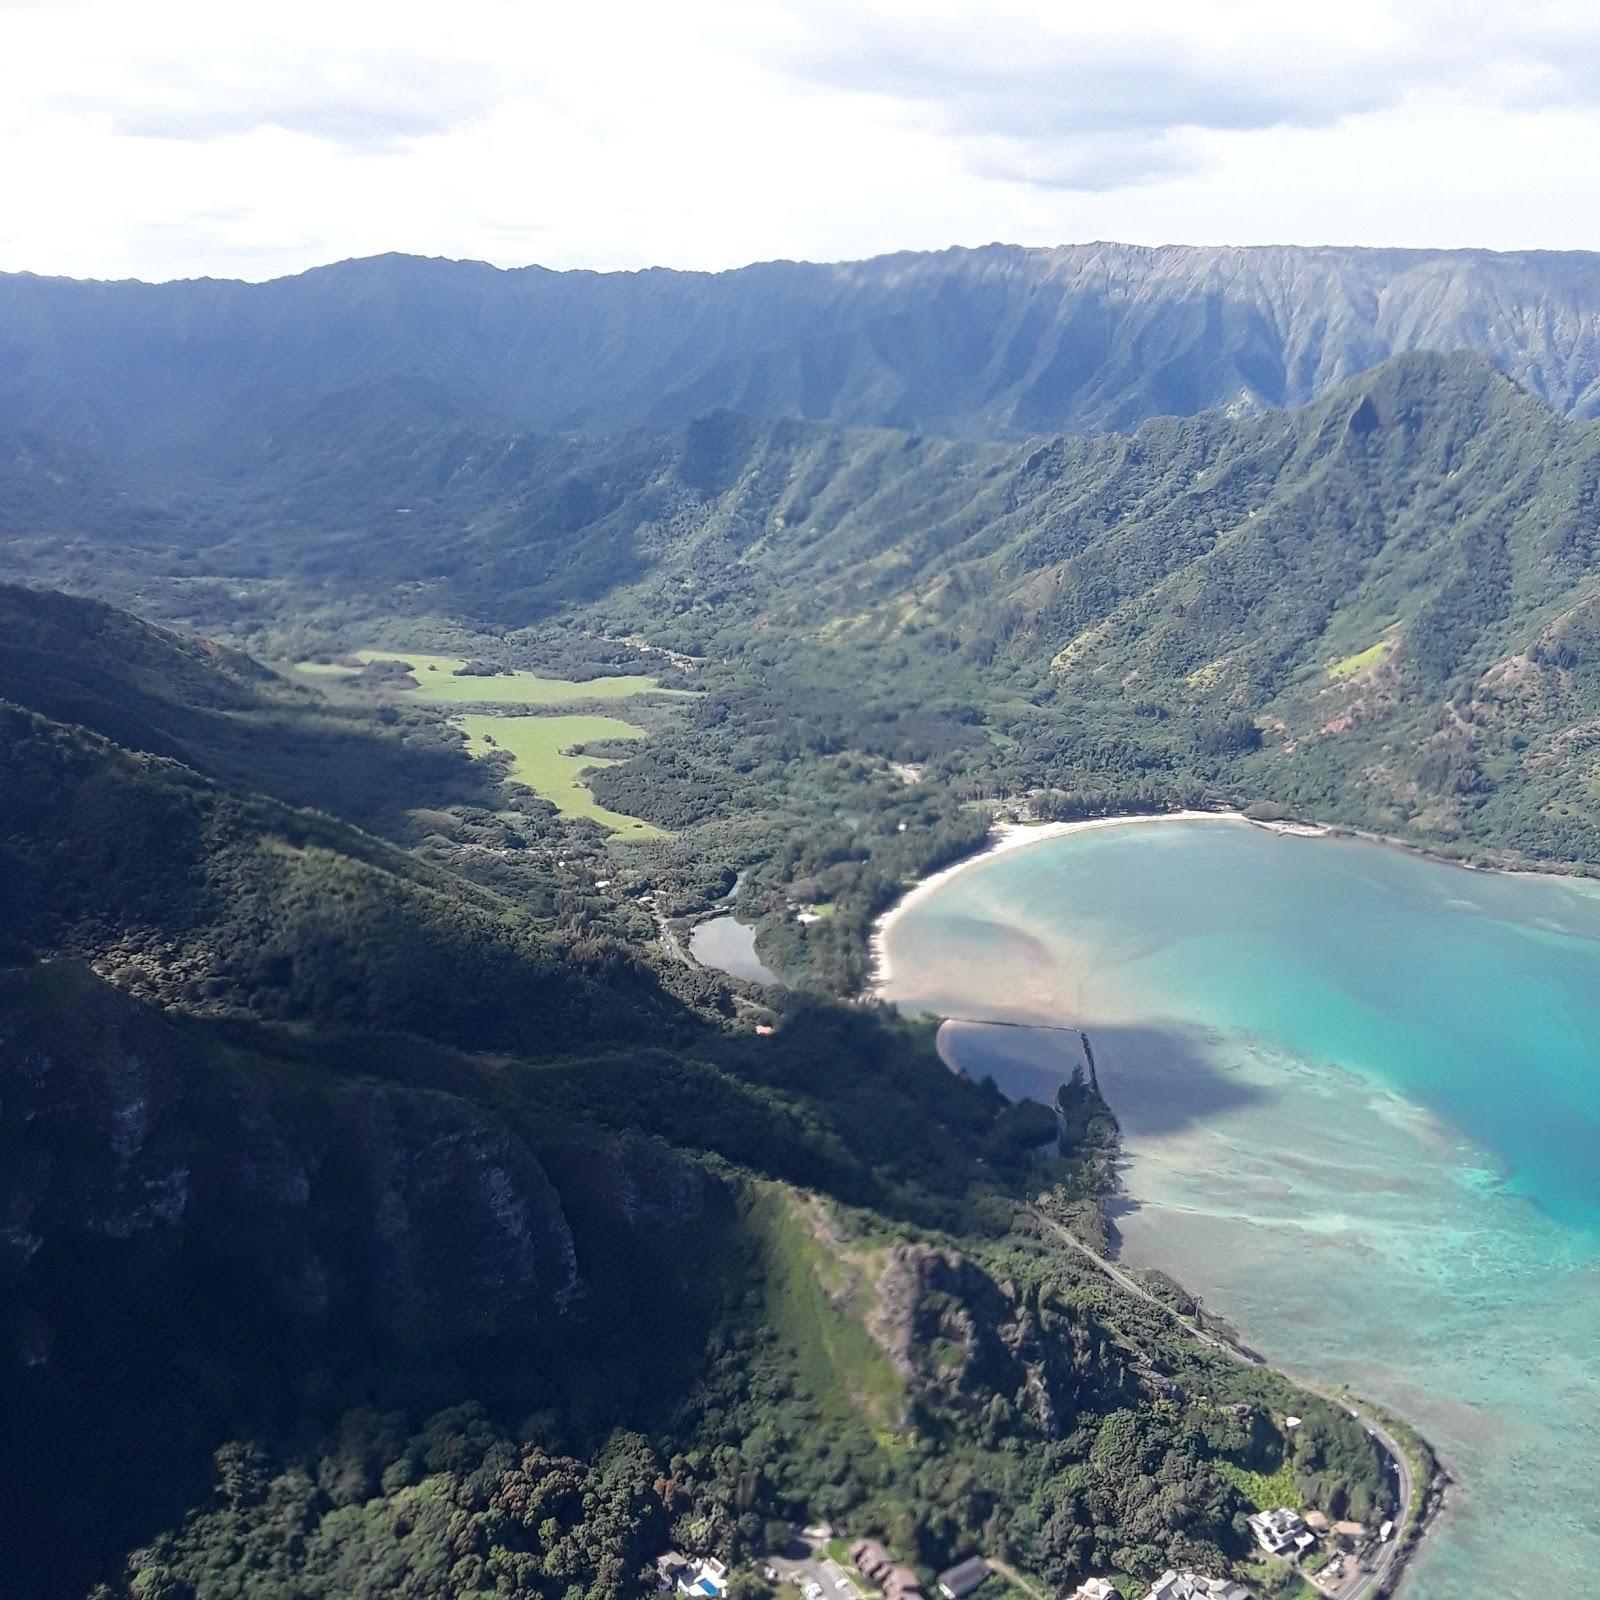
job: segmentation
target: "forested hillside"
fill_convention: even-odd
[[[938,1566],[979,1540],[1055,1584],[1106,1567],[1146,1576],[1173,1560],[1234,1561],[1246,1552],[1241,1484],[1284,1468],[1317,1500],[1364,1515],[1389,1501],[1371,1444],[1354,1421],[1268,1372],[1227,1362],[1042,1238],[1035,1198],[1070,1216],[1096,1193],[1108,1124],[1081,1083],[1071,1143],[1046,1155],[1054,1117],[945,1071],[922,1028],[870,1009],[737,989],[572,923],[570,904],[599,893],[583,857],[521,845],[530,862],[492,887],[350,826],[197,770],[236,752],[198,712],[281,718],[290,727],[261,771],[343,739],[349,761],[376,735],[357,714],[279,686],[250,659],[174,637],[97,604],[11,592],[12,635],[37,647],[0,658],[0,688],[30,702],[65,693],[129,743],[0,699],[0,868],[8,885],[0,973],[0,1267],[7,1289],[0,1321],[0,1585],[17,1597],[362,1596],[643,1592],[653,1554],[674,1540],[740,1557],[763,1549],[775,1522],[821,1514],[888,1531],[918,1563]],[[100,668],[76,687],[39,660],[77,652]],[[1308,1420],[1290,1439],[1275,1420],[1290,1408]]]

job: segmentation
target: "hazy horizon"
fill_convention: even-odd
[[[686,276],[725,276],[764,267],[849,267],[906,256],[925,257],[953,254],[978,254],[991,250],[1044,253],[1103,248],[1148,251],[1240,252],[1275,251],[1508,257],[1551,256],[1600,256],[1600,244],[1593,248],[1411,244],[1358,244],[1330,240],[1307,242],[1272,240],[1243,243],[1170,240],[1150,244],[1126,239],[1097,238],[1038,244],[996,239],[976,244],[951,244],[886,250],[860,256],[770,256],[737,261],[722,267],[700,268],[651,263],[631,267],[555,266],[537,260],[496,261],[473,255],[388,249],[324,259],[263,276],[217,272],[178,274],[167,277],[44,272],[25,265],[0,264],[0,276],[48,278],[82,282],[162,284],[204,282],[262,284],[284,281],[342,267],[393,259],[489,269],[502,274],[529,272],[623,276],[660,272]]]
[[[1115,13],[1010,0],[989,8],[898,0],[778,0],[760,9],[704,0],[666,12],[629,0],[598,15],[460,0],[447,38],[428,5],[285,1],[265,12],[160,0],[134,11],[100,0],[0,2],[0,160],[8,177],[0,265],[49,275],[158,281],[205,275],[261,280],[383,250],[596,270],[720,270],[764,260],[839,261],[1004,237],[1042,248],[1069,239],[1248,244],[1336,239],[1370,247],[1588,249],[1600,246],[1594,175],[1572,157],[1600,137],[1600,18],[1572,3],[1511,16],[1464,14],[1435,0],[1291,10],[1249,0],[1170,1]]]

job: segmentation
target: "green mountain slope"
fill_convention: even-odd
[[[1039,1153],[1053,1119],[945,1071],[921,1029],[866,1009],[772,996],[767,1034],[726,1023],[734,997],[658,969],[321,812],[301,810],[12,702],[0,704],[0,863],[7,885],[0,999],[0,1489],[13,1511],[0,1538],[0,1575],[7,1594],[126,1596],[469,1594],[640,1594],[654,1550],[672,1540],[754,1554],[772,1519],[825,1514],[894,1533],[907,1556],[931,1567],[981,1539],[1052,1583],[1107,1566],[1146,1576],[1173,1558],[1226,1562],[1243,1553],[1241,1474],[1288,1466],[1314,1499],[1363,1513],[1389,1497],[1368,1440],[1342,1412],[1199,1347],[1176,1325],[1044,1242],[1024,1196],[1072,1204],[1102,1153],[1090,1142],[1063,1161]],[[254,706],[261,669],[77,602],[10,596],[55,650],[99,641],[108,654],[88,705],[100,724],[144,731],[185,710]],[[52,684],[27,654],[0,690],[38,699]],[[1271,1419],[1291,1408],[1309,1422],[1289,1440]],[[325,718],[289,698],[281,715]]]
[[[371,826],[397,826],[406,808],[449,800],[481,804],[493,799],[495,787],[459,744],[435,723],[395,707],[380,717],[369,707],[328,701],[292,686],[237,651],[158,628],[115,608],[89,600],[0,583],[0,679],[8,699],[44,715],[92,729],[127,748],[171,758],[213,777],[286,801],[337,812]]]
[[[787,675],[810,686],[795,714],[823,742],[915,760],[939,753],[947,778],[1011,789],[1153,786],[1271,801],[1444,844],[1489,845],[1572,861],[1600,860],[1585,726],[1600,712],[1592,642],[1600,455],[1593,426],[1562,420],[1474,356],[1402,356],[1301,411],[1153,421],[1133,435],[987,446],[711,414],[681,433],[573,443],[529,440],[496,455],[497,485],[447,544],[404,533],[370,545],[350,565],[350,585],[383,596],[424,565],[435,575],[423,605],[494,632],[558,618],[569,636],[634,634],[704,658],[702,723],[734,742],[773,708],[773,686]],[[596,780],[613,804],[678,827],[714,780],[698,753],[655,745]],[[279,550],[281,594],[342,547],[305,528]],[[850,708],[828,732],[828,706],[841,695]],[[899,744],[868,730],[892,714]]]
[[[594,606],[598,627],[642,629],[667,644],[733,659],[752,626],[833,658],[837,682],[930,685],[975,700],[1017,753],[951,756],[951,768],[994,775],[1015,789],[1163,775],[1367,825],[1581,861],[1600,859],[1586,727],[1600,711],[1592,632],[1600,500],[1600,438],[1591,425],[1564,422],[1474,357],[1401,357],[1300,412],[1151,423],[1131,437],[996,450],[877,435],[843,440],[711,419],[730,458],[711,492],[691,486],[680,455],[666,473],[695,508],[678,511],[651,578]],[[630,774],[613,768],[603,782],[615,794]]]

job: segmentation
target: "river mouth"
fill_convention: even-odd
[[[1427,1543],[1404,1594],[1450,1600],[1486,1593],[1589,1593],[1600,1542],[1592,1512],[1600,1441],[1600,899],[1585,885],[1467,873],[1359,842],[1278,838],[1238,824],[1182,822],[1057,838],[954,874],[890,927],[891,1000],[936,1015],[1083,1026],[1092,1038],[1100,1084],[1124,1128],[1124,1194],[1112,1213],[1125,1262],[1169,1270],[1270,1359],[1361,1391],[1417,1424],[1459,1479],[1455,1514]],[[941,1036],[947,1059],[1011,1092],[1048,1100],[1066,1064],[1047,1035],[959,1027]]]

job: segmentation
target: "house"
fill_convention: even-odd
[[[867,1580],[881,1590],[887,1600],[922,1600],[920,1580],[912,1569],[895,1561],[885,1547],[875,1539],[860,1539],[850,1546],[850,1560]]]
[[[876,1580],[887,1600],[922,1600],[920,1580],[913,1570],[901,1563],[894,1563]]]
[[[1250,1600],[1248,1593],[1242,1586],[1230,1580],[1199,1575],[1189,1572],[1179,1572],[1169,1569],[1148,1593],[1144,1600]]]
[[[657,1558],[658,1588],[663,1593],[674,1593],[697,1600],[723,1600],[727,1585],[728,1570],[725,1564],[712,1556],[693,1560],[673,1551]]]
[[[863,1538],[856,1541],[849,1547],[850,1560],[868,1581],[876,1582],[880,1573],[885,1573],[893,1564],[893,1560],[886,1548],[876,1540]]]
[[[1298,1513],[1287,1507],[1281,1507],[1271,1511],[1251,1515],[1247,1520],[1260,1548],[1268,1554],[1278,1556],[1296,1553],[1309,1547],[1316,1540]]]
[[[1119,1600],[1118,1590],[1105,1578],[1095,1577],[1087,1580],[1075,1590],[1068,1600]]]
[[[973,1556],[940,1573],[936,1580],[937,1589],[945,1600],[963,1600],[983,1584],[990,1575],[991,1569],[986,1560],[979,1556]]]

